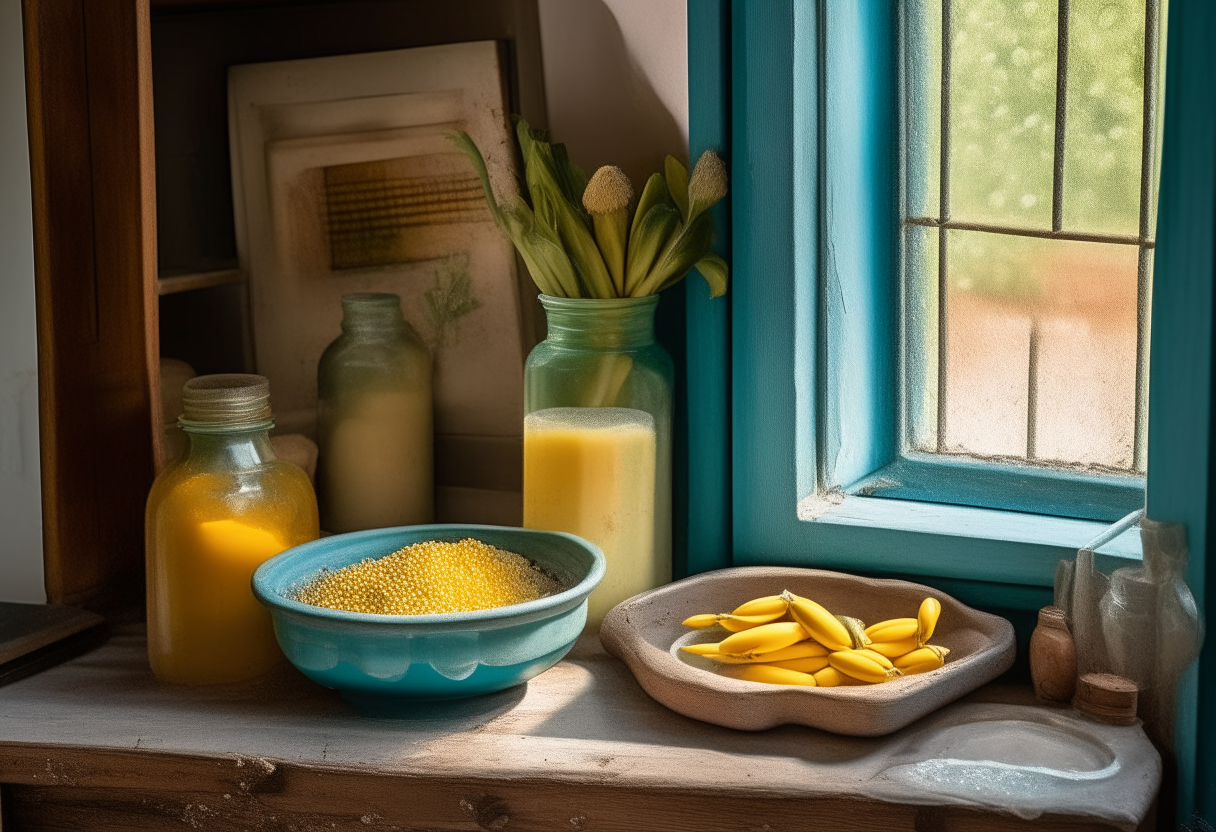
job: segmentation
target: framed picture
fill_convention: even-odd
[[[533,330],[525,321],[526,289],[511,245],[495,225],[472,167],[449,139],[453,130],[466,130],[483,150],[499,192],[510,191],[515,173],[511,127],[505,103],[504,62],[497,42],[483,41],[352,55],[235,66],[229,70],[229,122],[238,260],[248,288],[252,367],[269,378],[279,430],[315,436],[317,364],[324,347],[340,333],[341,295],[353,292],[391,292],[400,296],[406,320],[433,352],[438,519],[518,523],[524,365]]]

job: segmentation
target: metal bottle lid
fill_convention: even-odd
[[[195,432],[212,432],[236,429],[267,429],[273,426],[273,417],[270,405],[269,380],[263,376],[250,374],[217,374],[194,377],[184,384],[182,391],[183,412],[178,421],[183,430]]]

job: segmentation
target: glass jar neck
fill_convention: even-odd
[[[541,295],[540,300],[546,311],[548,343],[565,346],[594,349],[625,349],[642,347],[654,344],[654,318],[659,298],[655,295],[633,298],[593,299],[565,298]]]
[[[401,310],[399,296],[390,294],[369,294],[345,295],[342,300],[343,316],[341,327],[345,334],[360,338],[390,338],[398,336],[405,330],[406,324]]]
[[[269,435],[268,427],[224,432],[205,432],[187,431],[190,441],[190,457],[198,461],[218,463],[229,469],[244,469],[257,467],[277,460]]]

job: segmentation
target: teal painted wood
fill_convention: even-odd
[[[964,581],[940,578],[930,578],[923,582],[946,593],[971,606],[1010,611],[1020,611],[1028,614],[1053,603],[1053,590],[1044,587],[974,581]]]
[[[820,470],[820,487],[844,486],[895,460],[899,442],[899,274],[898,225],[900,168],[898,136],[897,3],[886,0],[834,0],[821,6],[823,62],[821,152],[822,166],[820,268],[820,345],[819,370],[822,409],[806,411],[822,419]],[[803,86],[796,89],[796,103],[804,99],[813,89]],[[814,286],[813,274],[800,272],[799,277]]]
[[[710,299],[702,281],[695,274],[685,280],[687,365],[687,483],[688,505],[686,574],[692,574],[731,565],[730,304],[739,279],[735,273],[726,298]],[[705,149],[716,149],[730,166],[730,0],[688,0],[689,143],[690,159],[695,160]],[[711,209],[719,235],[714,250],[730,263],[731,195]]]
[[[822,409],[824,388],[821,363],[818,358],[822,350],[821,312],[818,285],[814,277],[820,269],[819,212],[824,184],[819,175],[824,147],[824,132],[819,129],[822,119],[822,97],[818,95],[798,95],[799,91],[818,90],[820,76],[818,38],[821,10],[818,3],[802,2],[794,7],[795,40],[793,50],[792,130],[793,176],[794,307],[796,312],[794,324],[795,463],[795,485],[798,496],[819,490],[823,475],[821,458],[818,452],[823,443],[824,420],[816,416]]]
[[[1169,12],[1162,170],[1152,297],[1152,329],[1149,404],[1147,515],[1156,520],[1185,522],[1191,551],[1187,579],[1202,612],[1206,596],[1216,591],[1216,570],[1207,570],[1209,518],[1215,514],[1212,503],[1212,334],[1214,261],[1212,232],[1216,226],[1216,87],[1216,4],[1194,0],[1170,3]],[[1216,697],[1216,640],[1209,638],[1201,656],[1198,673],[1191,673],[1180,686],[1176,749],[1179,777],[1178,820],[1188,822],[1193,811],[1210,822],[1216,819],[1216,717],[1211,706]]]
[[[796,500],[795,359],[796,287],[794,261],[794,3],[788,0],[732,4],[732,171],[733,177],[732,248],[734,271],[732,294],[732,409],[733,418],[732,471],[734,562],[764,562],[764,553],[780,549],[793,519]],[[804,122],[796,140],[817,148],[816,138]],[[816,192],[818,182],[802,173],[799,189]],[[799,20],[799,26],[813,26],[813,20]],[[805,34],[815,43],[814,31]]]
[[[1143,507],[1145,499],[1145,477],[1077,473],[1061,476],[1059,471],[1027,465],[1005,464],[998,466],[966,458],[909,452],[903,454],[892,463],[846,487],[847,494],[985,507],[997,506],[1005,510],[1111,522]]]
[[[1057,560],[1074,557],[1077,550],[1107,527],[1106,523],[951,505],[861,497],[841,497],[835,494],[803,500],[798,520],[764,539],[763,548],[744,545],[744,541],[736,540],[736,565],[771,562],[881,573],[894,573],[1051,587]]]

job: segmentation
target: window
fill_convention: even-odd
[[[852,492],[1113,521],[1142,505],[1146,434],[1148,310],[1157,188],[1160,13],[1156,3],[1016,0],[909,0],[901,6],[903,91],[901,230],[903,281],[901,453],[895,463],[854,485]],[[961,489],[949,482],[965,470]]]
[[[961,4],[939,1],[904,4],[905,104],[904,156],[907,174],[903,212],[908,334],[905,362],[917,383],[909,385],[909,444],[919,449],[1133,472],[1144,470],[1145,336],[1139,331],[1138,300],[1146,300],[1155,227],[1157,58],[1161,17],[1155,3],[1057,3],[1006,0]]]
[[[690,0],[690,149],[726,148],[733,174],[727,254],[734,270],[728,310],[688,293],[688,376],[689,569],[693,572],[716,566],[781,563],[913,576],[987,609],[1031,611],[1050,601],[1054,566],[1110,525],[1104,517],[1123,498],[1109,482],[1140,479],[1132,498],[1147,501],[1148,516],[1187,523],[1192,554],[1187,579],[1199,598],[1216,589],[1216,569],[1206,570],[1212,406],[1213,229],[1216,209],[1216,4],[1179,2],[1171,8],[1161,171],[1160,221],[1153,247],[1147,436],[1141,443],[1146,477],[1060,473],[1050,468],[1016,464],[1015,495],[1038,491],[1033,505],[974,499],[974,494],[997,489],[986,473],[993,466],[962,460],[952,469],[922,469],[925,488],[953,488],[968,500],[897,499],[875,475],[899,461],[904,426],[899,422],[901,294],[888,275],[898,271],[900,230],[898,84],[899,3],[894,0],[771,0],[765,3]],[[1198,721],[1197,702],[1216,695],[1216,655],[1210,642],[1198,675],[1183,683],[1177,744],[1180,819],[1216,809],[1216,796],[1196,787],[1196,771],[1216,764],[1216,720]],[[1061,230],[1074,226],[1066,185]],[[953,0],[954,7],[984,5],[978,0]],[[1114,558],[1138,556],[1131,550],[1111,553]]]

